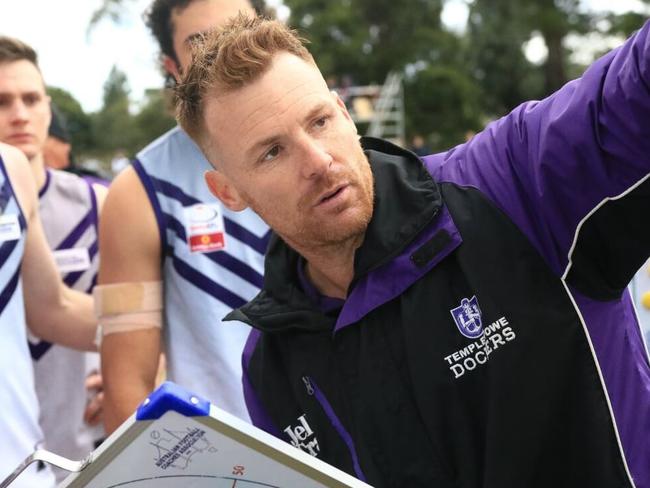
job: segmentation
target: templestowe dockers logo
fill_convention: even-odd
[[[468,338],[473,339],[480,337],[483,332],[481,313],[476,296],[473,296],[471,299],[463,298],[459,306],[450,310],[452,316],[454,321],[462,335]]]

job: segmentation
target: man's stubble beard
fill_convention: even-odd
[[[355,218],[343,228],[336,228],[338,221],[325,226],[314,218],[303,218],[297,219],[293,229],[287,228],[280,228],[274,221],[273,215],[270,220],[263,210],[267,206],[261,205],[249,195],[244,193],[243,196],[249,207],[259,215],[290,247],[299,252],[306,250],[321,251],[334,250],[348,246],[356,241],[360,245],[368,225],[372,217],[374,208],[374,178],[366,156],[359,144],[358,149],[358,166],[360,170],[359,178],[353,178],[351,184],[353,188],[359,189],[358,195],[361,200],[360,205],[355,209],[356,213]],[[315,184],[315,188],[310,191],[309,195],[301,199],[296,208],[299,215],[308,213],[313,205],[315,196],[343,181],[355,173],[351,169],[343,177],[338,175],[333,182],[331,173],[322,177],[320,182]]]
[[[356,214],[354,219],[348,222],[344,228],[337,228],[338,222],[334,222],[327,225],[314,219],[301,219],[301,227],[296,229],[294,241],[304,248],[317,249],[333,249],[346,247],[352,242],[361,243],[368,225],[372,217],[374,206],[374,178],[367,159],[360,146],[358,158],[362,158],[357,165],[360,169],[359,178],[349,178],[355,172],[347,172],[344,177],[337,177],[335,181],[331,181],[331,175],[327,175],[322,179],[326,180],[318,186],[315,192],[310,193],[317,195],[330,188],[334,187],[348,178],[351,183],[352,189],[357,189],[361,204],[354,209]]]

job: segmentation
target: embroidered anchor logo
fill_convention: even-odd
[[[481,311],[476,296],[473,296],[471,299],[463,298],[459,306],[450,310],[455,323],[463,336],[473,339],[480,337],[483,332],[481,315]]]

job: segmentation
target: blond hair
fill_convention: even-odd
[[[275,55],[281,52],[290,53],[310,63],[314,63],[312,56],[305,47],[306,41],[295,32],[278,21],[255,17],[241,13],[221,28],[208,33],[194,45],[192,63],[175,91],[176,116],[180,125],[204,150],[210,144],[205,140],[204,113],[206,98],[211,94],[233,91],[249,84],[261,77],[270,66]]]

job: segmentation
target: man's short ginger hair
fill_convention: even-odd
[[[278,21],[251,16],[241,13],[221,28],[206,34],[205,38],[195,44],[191,64],[180,83],[175,90],[176,113],[179,124],[203,149],[210,144],[205,140],[204,113],[206,99],[211,95],[233,91],[248,85],[261,77],[269,68],[275,55],[282,52],[290,53],[310,63],[314,63],[313,57],[305,47],[306,41],[293,30]]]

